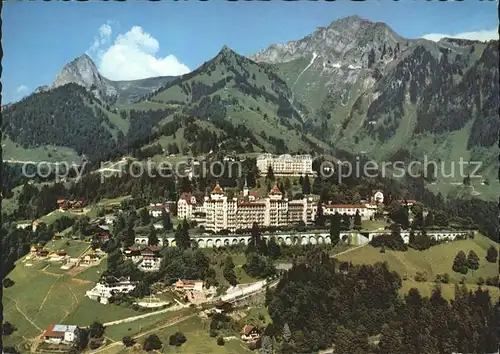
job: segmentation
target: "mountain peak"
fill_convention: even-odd
[[[218,54],[218,56],[228,56],[237,55],[237,53],[231,49],[231,48],[226,45],[223,45],[223,46]]]
[[[101,76],[94,62],[87,54],[83,54],[64,66],[60,73],[57,76],[51,88],[59,87],[69,83],[75,83],[95,93],[98,98],[103,100],[107,97],[111,97],[116,96],[117,93],[115,88],[107,82],[105,78]]]

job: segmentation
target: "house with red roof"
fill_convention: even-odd
[[[75,342],[77,335],[78,327],[74,325],[51,324],[47,328],[42,335],[43,340],[48,343],[57,343],[55,344],[64,343],[71,343]]]

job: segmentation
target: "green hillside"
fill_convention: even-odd
[[[498,95],[490,94],[498,91],[498,54],[496,41],[488,44],[474,42],[458,43],[436,43],[420,40],[415,42],[396,60],[388,61],[383,57],[374,59],[373,66],[356,71],[332,68],[333,63],[321,56],[315,58],[309,55],[287,62],[274,64],[281,76],[292,90],[294,98],[302,103],[309,110],[307,129],[320,139],[338,148],[357,154],[362,153],[378,161],[408,161],[417,159],[422,162],[425,155],[429,161],[445,162],[444,171],[437,171],[439,175],[436,185],[428,185],[431,191],[440,191],[446,196],[474,197],[490,200],[494,197],[498,184],[483,185],[483,178],[493,182],[496,178],[494,145],[499,122],[494,107],[498,107]],[[484,176],[472,180],[473,189],[464,190],[452,183],[462,182],[463,176],[459,176],[458,165],[461,157],[465,161],[482,161],[479,175]],[[456,169],[454,178],[445,177],[451,173],[452,162]],[[473,77],[479,78],[476,85],[470,85]],[[465,173],[469,173],[474,169],[470,166],[465,168]],[[474,102],[471,108],[466,102]]]
[[[418,251],[410,248],[405,252],[394,251],[386,249],[385,253],[381,253],[379,248],[374,248],[370,244],[339,256],[338,260],[351,262],[354,264],[372,264],[378,262],[387,262],[390,268],[399,273],[402,277],[406,277],[413,284],[426,284],[416,282],[415,279],[417,272],[424,274],[429,282],[433,282],[438,274],[449,273],[451,283],[458,283],[464,276],[468,284],[476,284],[479,277],[487,278],[498,275],[498,264],[487,262],[485,258],[487,249],[492,245],[498,248],[498,244],[486,237],[478,234],[474,239],[460,240],[438,245],[423,251]],[[459,251],[464,251],[466,255],[471,249],[480,257],[480,266],[478,270],[474,271],[470,270],[465,276],[452,270],[453,261]]]

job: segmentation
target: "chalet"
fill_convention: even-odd
[[[89,266],[95,264],[99,261],[100,257],[95,253],[91,252],[93,253],[86,254],[86,255],[82,257],[81,262],[80,264],[83,266]]]
[[[252,325],[245,325],[243,328],[243,334],[241,335],[241,339],[245,341],[258,340],[260,337],[260,332],[258,328]]]
[[[75,200],[58,199],[57,202],[58,208],[62,211],[72,210],[73,211],[81,211],[84,205],[84,201],[83,200],[73,201]]]
[[[43,246],[39,244],[35,245],[32,245],[30,249],[30,254],[33,256],[37,256],[39,252],[43,250]]]
[[[157,218],[157,217],[161,217],[164,212],[167,213],[169,213],[169,208],[167,205],[159,203],[155,203],[157,204],[150,204],[149,208],[148,206],[149,213],[151,216]]]
[[[228,302],[221,300],[219,300],[215,302],[215,312],[218,313],[227,313],[231,311],[232,309],[232,304]]]
[[[44,249],[39,250],[36,254],[39,257],[47,257],[49,255],[49,251]]]
[[[183,280],[179,279],[175,284],[175,288],[178,290],[187,290],[202,291],[203,289],[203,284],[204,284],[202,280]]]
[[[135,263],[139,262],[142,258],[141,253],[141,249],[137,247],[129,247],[129,248],[124,250],[123,253],[125,257],[131,260]]]
[[[117,217],[113,215],[108,215],[105,217],[105,221],[106,225],[111,225],[116,221]]]
[[[159,252],[164,248],[161,246],[149,246],[140,251],[141,260],[138,265],[138,269],[145,272],[152,271],[158,271],[160,268],[162,257]]]
[[[55,254],[59,257],[63,257],[67,256],[67,252],[64,250],[57,250]]]
[[[128,293],[135,289],[136,285],[135,283],[131,282],[129,278],[122,277],[122,278],[109,277],[98,282],[95,287],[90,290],[86,292],[86,296],[93,300],[98,301],[103,304],[108,304],[111,297],[116,293]]]
[[[42,336],[44,341],[48,343],[54,343],[58,344],[63,342],[68,343],[72,343],[76,341],[77,335],[78,327],[74,325],[51,324],[44,332]]]
[[[378,203],[383,203],[384,201],[384,195],[382,191],[380,190],[378,190],[374,192],[372,199],[373,202]]]
[[[39,220],[35,220],[32,224],[32,228],[33,232],[37,230],[38,228],[39,227],[43,225],[44,224],[43,222]]]
[[[414,200],[409,200],[403,199],[405,200],[399,200],[397,201],[403,205],[408,206],[413,206],[413,205],[418,203],[418,201]]]

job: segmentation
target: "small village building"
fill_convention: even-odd
[[[221,300],[219,300],[215,302],[215,312],[218,313],[227,313],[231,311],[232,309],[232,304],[228,302]]]
[[[108,304],[110,299],[114,294],[119,293],[128,293],[135,289],[136,285],[135,283],[130,281],[130,278],[123,277],[121,278],[110,277],[110,278],[103,280],[99,281],[94,288],[86,292],[86,296],[93,300],[98,301],[103,304]]]
[[[40,227],[43,223],[44,224],[43,222],[39,220],[35,220],[32,224],[32,230],[33,232],[37,230],[39,226]]]
[[[372,201],[376,203],[380,203],[380,204],[384,202],[384,195],[382,191],[380,190],[376,190],[378,191],[375,191],[372,197]]]
[[[42,336],[44,341],[48,343],[55,343],[57,344],[65,342],[66,343],[72,343],[76,341],[77,335],[78,327],[74,325],[51,324],[44,332]]]
[[[149,214],[149,215],[155,218],[158,218],[162,216],[164,212],[167,213],[169,213],[169,209],[168,205],[163,204],[159,203],[155,203],[157,204],[150,204],[149,208],[148,206]]]
[[[202,280],[183,280],[179,279],[175,284],[175,288],[178,290],[183,290],[202,291],[203,289],[203,284],[204,284]]]
[[[258,340],[260,337],[260,333],[259,329],[255,326],[246,324],[248,325],[244,325],[242,332],[244,333],[241,335],[241,339],[245,341],[251,341]]]
[[[43,250],[39,250],[36,254],[37,257],[47,257],[49,255],[49,251],[45,249],[41,249]]]
[[[30,254],[33,256],[37,256],[39,252],[43,250],[43,246],[39,244],[35,245],[32,245],[30,249]]]
[[[83,266],[90,266],[95,264],[99,262],[100,258],[97,254],[92,252],[87,254],[82,257],[81,262],[80,264]]]
[[[105,222],[107,225],[111,225],[116,221],[117,217],[114,215],[109,215],[105,216]]]
[[[140,252],[141,259],[138,265],[139,270],[147,272],[158,271],[160,267],[162,259],[160,252],[163,248],[162,246],[148,246]]]
[[[141,252],[140,248],[132,246],[127,249],[124,250],[123,253],[126,258],[132,260],[132,262],[137,263],[142,260]]]

